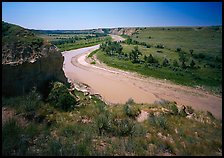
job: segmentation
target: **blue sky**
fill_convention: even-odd
[[[2,2],[2,19],[3,21],[19,25],[23,27],[33,29],[66,30],[101,28],[126,27],[144,27],[167,26],[201,26],[222,25],[222,2],[146,2],[63,2]]]

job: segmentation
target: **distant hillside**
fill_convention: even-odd
[[[31,62],[33,62],[38,58],[47,54],[49,47],[50,49],[50,44],[45,42],[42,38],[37,37],[33,32],[27,29],[25,29],[19,26],[7,23],[2,21],[2,64],[20,64],[26,61]]]
[[[136,32],[139,29],[137,28],[100,28],[96,29],[80,30],[30,30],[33,32],[39,34],[106,34],[104,35],[108,34],[125,35],[129,35],[129,36]]]
[[[31,31],[38,34],[101,34],[108,33],[106,32],[102,29],[96,29],[80,30],[34,30],[32,29]]]

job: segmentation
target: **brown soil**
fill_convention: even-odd
[[[2,107],[2,126],[10,119],[14,118],[18,123],[20,125],[24,127],[25,126],[26,126],[28,121],[23,117],[21,116],[16,115],[15,111],[13,109],[6,107]]]

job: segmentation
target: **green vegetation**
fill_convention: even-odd
[[[72,93],[67,93],[66,86],[56,81],[52,86],[49,96],[55,95],[57,101],[66,94],[78,98],[75,108],[65,111],[57,107],[54,102],[42,99],[41,95],[36,92],[35,89],[25,96],[6,98],[2,98],[2,106],[6,111],[15,110],[16,115],[11,119],[6,120],[2,127],[2,145],[3,155],[25,155],[84,156],[93,155],[97,156],[110,155],[136,155],[140,156],[147,155],[161,155],[165,154],[176,155],[221,155],[222,143],[222,124],[220,120],[215,119],[211,113],[197,112],[191,111],[196,117],[188,118],[191,115],[181,115],[182,111],[177,107],[176,103],[162,100],[153,104],[136,104],[133,99],[129,99],[125,105],[119,105],[109,106],[93,95],[86,95],[76,90],[69,91]],[[148,111],[149,116],[144,122],[137,122],[136,117],[141,116],[140,110]],[[33,116],[28,119],[26,116],[30,111],[34,111]],[[23,108],[29,104],[32,108]],[[25,117],[25,122],[21,123],[23,117]],[[188,107],[188,111],[193,110]]]
[[[139,30],[131,36],[128,36],[126,40],[120,44],[119,43],[121,52],[113,54],[108,54],[111,49],[109,45],[105,48],[98,51],[97,56],[103,62],[110,66],[125,70],[137,72],[145,76],[150,76],[162,79],[166,79],[175,82],[175,83],[190,86],[200,86],[209,91],[220,95],[222,92],[222,46],[221,42],[222,36],[220,27],[204,27],[200,29],[194,27],[184,28],[180,28],[148,28]]]
[[[111,37],[103,33],[97,33],[85,32],[75,33],[71,32],[67,33],[66,31],[61,31],[59,34],[57,31],[43,32],[40,31],[41,35],[40,33],[39,36],[49,41],[53,44],[57,46],[61,51],[63,51],[81,48],[95,45],[99,44],[103,42],[111,39]]]
[[[74,109],[77,102],[76,98],[75,96],[71,96],[67,88],[66,87],[66,86],[59,82],[57,82],[53,84],[53,87],[50,92],[48,97],[48,101],[56,107],[66,111]]]
[[[96,50],[92,52],[86,57],[91,58],[92,58],[94,54],[97,54],[95,53],[99,50]]]

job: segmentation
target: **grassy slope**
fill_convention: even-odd
[[[108,106],[95,97],[90,98],[77,91],[73,92],[80,97],[80,107],[68,112],[64,112],[55,108],[47,102],[44,102],[34,97],[29,96],[13,98],[3,98],[3,106],[15,109],[19,116],[29,116],[33,111],[35,116],[30,118],[26,127],[15,124],[15,120],[6,123],[2,128],[3,155],[161,155],[165,152],[174,155],[219,155],[218,151],[222,146],[222,131],[221,122],[210,117],[205,114],[201,114],[197,113],[198,116],[204,116],[211,119],[214,124],[204,123],[194,120],[190,120],[178,114],[164,114],[156,117],[151,115],[148,119],[143,122],[139,123],[133,118],[127,116],[127,112],[123,105]],[[143,110],[148,111],[153,108],[161,109],[162,107],[170,110],[169,103],[162,104],[140,105],[133,103],[128,103],[133,107]],[[167,137],[167,139],[159,138],[158,132]],[[30,108],[24,105],[34,105]],[[84,123],[84,120],[91,121],[88,123]],[[42,122],[41,120],[32,118],[42,118]],[[103,129],[101,134],[99,129]],[[13,151],[15,148],[15,154]]]
[[[160,43],[173,50],[176,50],[178,47],[183,49],[184,51],[189,52],[190,49],[194,49],[195,54],[196,53],[204,53],[216,55],[221,55],[222,51],[222,36],[221,29],[216,30],[215,28],[207,27],[201,28],[203,29],[199,29],[192,27],[194,28],[170,28],[170,30],[169,31],[167,27],[164,31],[163,28],[153,28],[151,29],[149,28],[141,30],[138,34],[135,34],[131,36],[133,39],[141,42],[145,42],[151,44],[158,44]],[[151,39],[147,38],[151,35]],[[138,38],[135,37],[138,36]]]
[[[191,59],[195,59],[196,65],[202,68],[190,70],[192,69],[174,71],[170,68],[166,67],[157,68],[150,66],[148,67],[143,64],[133,64],[129,61],[125,60],[120,60],[117,58],[105,56],[100,50],[97,54],[98,58],[110,66],[126,70],[135,71],[139,73],[147,76],[151,76],[163,79],[167,79],[175,82],[176,83],[190,86],[194,86],[199,85],[220,95],[222,80],[222,69],[216,67],[212,68],[209,64],[214,65],[222,65],[220,61],[218,63],[215,58],[217,57],[222,59],[221,52],[222,46],[221,44],[222,40],[222,36],[219,29],[219,31],[210,28],[194,29],[196,28],[181,29],[173,30],[171,27],[170,30],[164,30],[161,28],[156,28],[152,29],[148,28],[139,31],[139,33],[132,35],[131,38],[140,42],[145,42],[154,46],[150,48],[146,48],[143,46],[138,46],[143,55],[140,58],[143,60],[144,55],[148,55],[151,54],[158,59],[161,65],[164,58],[167,58],[172,65],[174,59],[179,60],[178,54],[175,50],[176,48],[180,48],[187,53],[188,59],[187,65],[190,64]],[[189,51],[190,49],[194,50],[193,54],[197,54],[201,53],[205,54],[205,59],[196,59],[190,55]],[[130,45],[122,44],[124,53],[129,53],[134,47],[134,45]],[[164,49],[160,49],[153,47],[158,44],[162,44],[166,47]],[[158,53],[157,50],[163,51],[163,53]],[[151,39],[147,38],[151,35]]]

